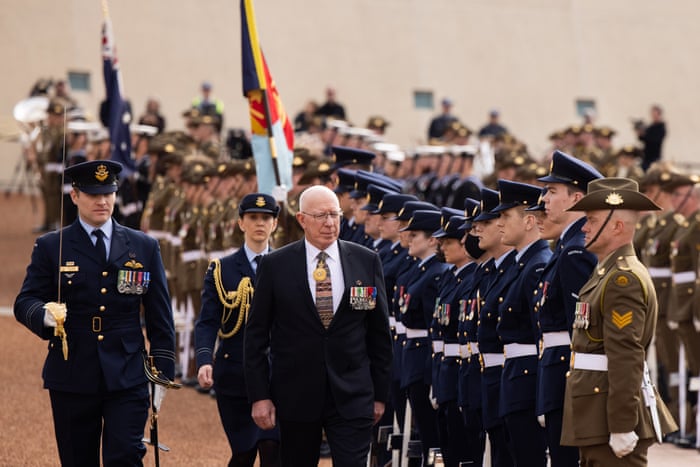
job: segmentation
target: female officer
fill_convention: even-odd
[[[205,389],[214,387],[220,417],[232,451],[229,467],[252,467],[259,451],[261,467],[279,466],[279,429],[265,430],[258,428],[251,417],[251,407],[247,399],[243,367],[243,349],[245,322],[252,298],[256,270],[259,258],[270,251],[270,236],[276,227],[279,208],[271,196],[259,193],[254,193],[245,196],[240,203],[238,225],[244,234],[244,245],[237,252],[210,263],[204,281],[201,313],[195,325],[196,358],[198,369],[198,383]],[[220,343],[214,358],[214,350],[218,335]]]

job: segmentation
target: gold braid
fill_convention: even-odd
[[[240,281],[236,291],[226,291],[222,283],[220,260],[216,259],[212,260],[213,266],[213,275],[215,284],[219,299],[224,309],[221,320],[221,327],[218,332],[218,336],[223,339],[229,338],[235,335],[240,329],[247,317],[254,290],[250,277],[243,277]],[[237,321],[233,329],[227,333],[223,331],[224,327],[231,318],[233,312],[237,307],[239,310]]]

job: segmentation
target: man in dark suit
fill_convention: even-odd
[[[325,186],[312,186],[302,193],[297,218],[305,233],[305,239],[288,245],[263,257],[258,269],[255,294],[246,328],[244,367],[253,420],[263,429],[270,429],[279,423],[281,442],[281,459],[284,466],[309,466],[318,464],[321,430],[325,429],[335,466],[366,466],[373,424],[382,416],[389,388],[392,347],[387,314],[387,302],[381,265],[377,254],[363,247],[338,240],[341,213],[336,195]]]
[[[100,447],[104,466],[140,466],[146,450],[142,438],[149,407],[149,394],[144,367],[145,348],[140,316],[142,306],[151,355],[158,370],[170,380],[174,375],[175,334],[164,270],[157,241],[140,232],[119,225],[112,218],[121,165],[111,161],[89,161],[65,169],[73,182],[71,198],[78,208],[78,219],[60,232],[47,233],[36,241],[25,279],[14,306],[16,319],[43,339],[49,340],[49,348],[43,371],[44,387],[49,389],[60,461],[63,466],[100,465]]]

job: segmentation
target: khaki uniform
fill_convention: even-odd
[[[45,207],[44,224],[50,229],[56,228],[60,225],[61,205],[61,200],[63,196],[62,175],[64,167],[63,156],[63,145],[64,133],[62,128],[54,128],[46,127],[42,132],[42,149],[38,156],[38,165],[41,175],[41,189]]]
[[[657,305],[655,292],[649,274],[635,256],[632,245],[625,245],[614,252],[599,264],[589,280],[581,289],[572,339],[572,367],[567,379],[561,444],[581,447],[581,465],[645,465],[646,449],[655,435],[650,412],[641,389],[647,349],[652,339],[657,318]],[[612,450],[603,448],[608,444],[610,433],[625,433],[635,431],[640,440],[633,453],[621,459],[614,458],[596,461],[593,457]],[[658,394],[656,401],[663,434],[679,429]],[[607,369],[583,369],[593,360],[607,357]]]
[[[667,319],[678,324],[677,333],[685,348],[688,365],[692,376],[700,375],[700,333],[697,332],[693,323],[693,313],[697,299],[697,288],[700,247],[700,212],[696,212],[678,228],[672,242],[671,257],[672,282],[670,304]]]
[[[283,211],[280,213],[278,226],[276,230],[272,235],[274,248],[279,248],[285,245],[298,240],[304,236],[303,230],[296,219],[296,214],[299,209],[297,196],[293,197],[289,195],[287,203],[284,204]]]
[[[676,216],[670,211],[658,214],[655,226],[649,229],[645,246],[642,250],[642,262],[647,266],[656,292],[658,304],[658,320],[655,332],[655,344],[657,359],[664,372],[660,372],[660,378],[664,378],[668,390],[669,406],[675,417],[678,413],[678,377],[679,343],[677,333],[671,330],[667,324],[667,313],[670,307],[671,273],[670,265],[671,242],[679,225],[684,220],[682,216]]]

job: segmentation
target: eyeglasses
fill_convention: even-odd
[[[320,222],[318,223],[324,222],[328,219],[334,221],[339,219],[342,214],[342,211],[329,212],[325,213],[313,214],[301,211],[302,214],[309,216],[315,220],[313,221]]]

